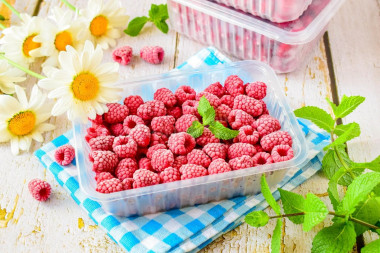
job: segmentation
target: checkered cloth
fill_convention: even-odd
[[[63,167],[54,161],[54,153],[57,147],[69,143],[74,146],[73,132],[69,131],[36,151],[36,155],[44,167],[48,169],[53,174],[60,185],[64,187],[77,204],[87,212],[97,225],[103,228],[112,239],[127,251],[132,252],[196,252],[204,247],[221,235],[233,229],[239,225],[246,214],[254,210],[263,210],[267,205],[261,193],[255,196],[239,197],[233,199],[185,208],[172,210],[166,212],[137,217],[119,217],[106,213],[98,202],[91,200],[79,187],[75,162],[69,166]],[[329,135],[307,121],[299,120],[306,137],[310,152],[308,162],[303,167],[289,172],[277,186],[287,190],[292,190],[316,173],[321,167],[321,162],[323,155],[322,148],[329,143]],[[183,69],[199,68],[206,65],[222,64],[231,61],[213,48],[207,48],[202,50],[178,68]],[[274,194],[276,199],[280,198],[277,190]]]

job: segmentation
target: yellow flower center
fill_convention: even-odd
[[[61,31],[63,32],[58,33],[55,38],[55,43],[54,41],[55,46],[58,51],[66,51],[66,46],[68,45],[72,46],[73,40],[72,42],[72,37],[70,33],[71,32],[65,31]]]
[[[91,100],[96,97],[99,90],[99,80],[92,74],[87,72],[83,72],[79,74],[74,78],[74,79],[71,86],[73,93],[75,97],[76,98],[80,100],[85,101]]]
[[[98,37],[103,35],[107,32],[108,22],[107,18],[101,15],[99,15],[92,20],[90,24],[90,30],[91,34]]]
[[[13,134],[17,136],[23,136],[29,134],[34,129],[36,122],[36,117],[34,113],[30,111],[23,111],[25,112],[20,112],[14,115],[8,122],[8,130]]]
[[[29,36],[25,39],[25,40],[23,44],[23,52],[25,56],[30,57],[30,51],[35,49],[41,47],[41,43],[35,42],[34,43],[33,38],[38,34],[34,34]]]

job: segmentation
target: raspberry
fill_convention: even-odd
[[[221,102],[219,98],[215,95],[207,92],[201,92],[196,95],[196,100],[198,100],[199,101],[203,96],[209,101],[210,105],[216,108],[221,104]]]
[[[267,86],[265,83],[261,82],[256,82],[252,83],[248,83],[250,84],[246,85],[245,90],[247,95],[258,100],[259,100],[263,99],[266,95],[267,90]]]
[[[151,129],[156,132],[160,132],[166,135],[168,135],[172,134],[175,130],[175,129],[174,125],[176,121],[174,117],[172,116],[163,116],[159,117],[156,117],[152,119],[151,125]]]
[[[165,105],[167,107],[172,107],[176,105],[177,101],[177,99],[173,92],[166,88],[159,88],[154,94],[154,100],[162,101]]]
[[[228,124],[226,120],[215,120],[221,123],[224,127],[228,127]]]
[[[112,152],[112,147],[115,136],[100,136],[95,138],[94,138],[89,141],[89,145],[92,151],[97,150],[111,150]]]
[[[71,145],[67,144],[58,148],[55,152],[54,156],[57,163],[61,165],[65,166],[71,163],[75,157],[75,150]]]
[[[228,147],[224,144],[220,143],[209,143],[204,146],[202,150],[210,157],[213,161],[220,158],[223,159],[225,159],[227,154]]]
[[[220,100],[222,105],[223,104],[224,104],[231,108],[233,108],[234,101],[234,97],[230,95],[225,95],[223,96],[222,96]]]
[[[129,46],[125,46],[115,49],[112,53],[112,57],[114,61],[119,63],[123,65],[127,65],[129,64],[131,60],[133,55],[132,52],[133,51],[131,47]]]
[[[110,129],[111,133],[115,136],[126,135],[128,134],[124,131],[123,124],[121,123],[115,123],[117,124],[112,124],[110,127]]]
[[[179,169],[182,165],[187,164],[187,160],[186,156],[177,156],[174,161],[173,165],[171,166],[177,169]]]
[[[175,106],[177,107],[168,108],[167,111],[167,115],[173,116],[176,120],[182,116],[182,111],[181,107],[179,107]]]
[[[164,171],[160,173],[161,182],[164,183],[172,182],[177,181],[181,179],[181,175],[178,169],[171,167],[169,167],[164,170]]]
[[[103,120],[103,116],[101,115],[96,115],[95,119],[90,119],[89,117],[89,119],[93,124],[93,125],[97,124],[95,125],[102,125],[104,124]]]
[[[134,182],[133,183],[133,188],[138,188],[153,185],[159,184],[160,180],[159,175],[151,171],[144,169],[139,169],[134,173],[133,178]]]
[[[193,121],[198,121],[198,119],[196,116],[189,114],[184,114],[178,119],[177,120],[175,124],[175,129],[176,127],[177,132],[186,132],[188,128],[192,125]]]
[[[116,154],[111,151],[92,151],[89,156],[90,161],[93,163],[93,171],[98,172],[96,173],[105,172],[113,172],[118,163],[118,158]]]
[[[214,83],[208,86],[204,91],[212,94],[218,97],[219,98],[220,98],[224,95],[225,91],[225,88],[219,83],[221,82],[217,82],[215,83]]]
[[[232,159],[243,156],[244,155],[253,156],[256,152],[256,150],[253,145],[246,143],[235,143],[230,146],[228,150],[228,155],[229,159]]]
[[[139,117],[135,115],[128,115],[124,120],[123,125],[124,131],[126,134],[130,134],[130,131],[135,128],[138,124],[144,124],[144,121]]]
[[[140,106],[137,111],[137,115],[143,119],[144,120],[150,120],[154,118],[155,117],[163,116],[166,115],[166,109],[165,105],[162,101],[154,100],[153,101],[149,101]]]
[[[121,181],[126,178],[130,178],[132,177],[134,173],[138,168],[137,164],[135,160],[131,158],[123,158],[118,164],[115,170],[115,174],[117,178],[121,180]]]
[[[171,167],[174,162],[174,158],[173,153],[169,150],[164,149],[160,149],[156,151],[155,151],[152,156],[151,163],[153,169],[158,172],[162,172],[165,168]]]
[[[255,144],[254,146],[257,152],[259,153],[260,152],[264,152],[264,150],[261,146],[260,144]]]
[[[148,148],[146,147],[138,147],[135,159],[138,160],[144,157],[146,157],[146,155]]]
[[[198,111],[199,102],[195,100],[187,100],[189,101],[185,101],[182,105],[182,110],[183,114],[191,114],[199,118],[200,116],[199,112]]]
[[[229,115],[228,118],[228,122],[232,129],[239,129],[243,126],[248,125],[252,125],[254,122],[254,118],[250,115],[244,111],[242,110],[236,109],[238,110],[232,110]]]
[[[169,138],[168,142],[168,146],[173,153],[177,155],[185,155],[192,151],[196,145],[195,140],[192,136],[187,133],[182,132],[180,133],[172,134]]]
[[[215,137],[213,133],[207,128],[204,128],[204,130],[201,136],[196,139],[196,143],[202,147],[209,143],[219,143],[220,141],[219,139]]]
[[[163,61],[164,57],[164,51],[162,47],[156,46],[144,46],[140,51],[140,57],[147,62],[153,64],[159,64]]]
[[[228,77],[227,78],[224,84],[226,92],[227,93],[233,96],[237,96],[243,94],[244,94],[244,82],[236,75],[232,75]]]
[[[194,149],[189,153],[187,154],[187,158],[188,164],[191,164],[200,165],[205,168],[208,168],[211,162],[211,160],[210,158],[206,153],[199,149]]]
[[[108,112],[103,115],[104,119],[107,123],[113,124],[116,123],[122,123],[124,119],[128,116],[129,112],[129,110],[127,106],[121,104],[115,103],[109,103],[108,105],[107,103],[108,111]]]
[[[129,114],[132,115],[136,115],[137,113],[137,109],[138,109],[140,105],[144,104],[144,102],[142,98],[140,96],[136,95],[131,95],[133,96],[129,96],[124,99],[124,105],[128,107],[129,109]]]
[[[277,145],[272,149],[271,154],[272,158],[274,162],[280,162],[289,160],[293,158],[294,157],[294,153],[292,148],[288,145]]]
[[[256,117],[262,114],[263,110],[262,105],[260,101],[245,95],[240,95],[234,98],[234,105],[233,109],[240,109],[246,112],[251,115],[251,116]]]
[[[156,132],[151,135],[151,139],[150,146],[153,146],[159,144],[166,144],[168,139],[168,138],[165,134],[157,132]]]
[[[229,164],[232,169],[233,170],[237,170],[249,168],[254,166],[253,159],[248,155],[243,155],[243,156],[232,159],[229,162]]]
[[[229,113],[233,110],[228,106],[224,104],[221,104],[220,106],[215,109],[215,116],[216,120],[228,120]]]
[[[31,180],[28,184],[28,188],[33,198],[39,201],[45,201],[50,197],[51,191],[51,187],[49,183],[40,179],[36,179],[38,178]]]
[[[115,178],[111,179],[110,179],[102,181],[97,185],[96,190],[98,192],[105,194],[113,193],[114,192],[118,192],[124,190],[124,187],[122,183],[119,179]]]
[[[167,149],[166,145],[162,144],[158,144],[150,147],[149,148],[147,152],[147,154],[146,154],[149,159],[152,159],[153,154],[158,150],[163,149]]]
[[[269,115],[269,111],[268,111],[266,103],[262,100],[260,100],[258,101],[262,104],[263,110],[262,116],[263,115]]]
[[[182,174],[181,177],[182,180],[187,179],[189,179],[199,177],[206,176],[208,173],[207,169],[199,165],[189,164],[185,164],[187,165],[183,165],[180,170]]]
[[[270,154],[265,152],[260,152],[256,154],[255,154],[252,159],[253,162],[253,166],[255,166],[267,164],[272,164],[273,162],[273,160]]]
[[[189,86],[181,86],[175,91],[175,95],[177,99],[178,105],[182,105],[185,101],[190,100],[195,100],[196,96],[196,93],[194,89],[193,89]]]
[[[224,159],[219,158],[215,160],[209,165],[208,170],[209,175],[222,173],[231,171],[231,167],[230,166]]]
[[[137,153],[137,144],[134,140],[134,139],[128,136],[119,136],[114,139],[113,148],[114,152],[116,153],[118,157],[123,158],[134,158]]]
[[[129,136],[133,138],[139,147],[146,147],[148,146],[150,142],[151,134],[149,127],[145,126],[147,125],[139,124],[130,131]]]
[[[95,138],[99,136],[106,136],[110,135],[110,133],[108,129],[104,126],[102,125],[100,125],[96,127],[91,127],[87,129],[87,136],[86,134],[85,138],[88,143],[90,139]]]
[[[133,189],[133,182],[134,182],[133,178],[124,178],[126,179],[122,180],[123,189],[126,190]]]
[[[143,169],[150,170],[152,171],[151,160],[148,158],[143,158],[139,160],[139,165],[138,163],[139,169]]]
[[[99,183],[102,181],[114,178],[114,176],[109,172],[99,172],[101,173],[96,173],[95,180],[98,184]]]
[[[264,150],[270,152],[273,148],[274,146],[281,145],[287,145],[292,146],[292,138],[288,132],[282,131],[277,131],[272,133],[271,133],[263,137],[260,142],[261,145]]]
[[[256,121],[257,131],[259,132],[260,136],[260,138],[273,132],[277,131],[281,129],[281,126],[278,120],[268,115],[263,115]]]
[[[251,126],[244,126],[239,129],[239,133],[237,137],[238,141],[242,143],[256,144],[259,140],[260,134],[259,136],[259,132],[255,131],[253,127]]]

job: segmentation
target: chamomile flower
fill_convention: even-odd
[[[18,69],[11,66],[5,61],[4,60],[0,60],[0,91],[7,94],[13,94],[15,91],[15,83],[24,81],[26,78],[24,77],[25,73]]]
[[[122,89],[113,84],[118,80],[118,69],[119,65],[116,63],[101,63],[103,56],[103,52],[100,46],[94,47],[91,41],[86,41],[82,52],[77,52],[72,46],[67,46],[66,51],[60,51],[59,58],[60,69],[51,67],[47,74],[48,78],[40,80],[38,85],[44,89],[50,90],[48,97],[58,99],[52,110],[52,115],[56,116],[66,112],[70,120],[80,120],[85,123],[88,118],[94,119],[98,113],[100,115],[108,111],[106,104],[116,102],[121,99],[119,93]]]
[[[10,141],[11,145],[11,150],[14,155],[18,155],[21,150],[28,151],[33,139],[38,142],[42,142],[43,140],[42,133],[55,129],[54,125],[47,123],[43,123],[51,116],[50,112],[50,108],[46,106],[46,95],[39,90],[37,86],[33,87],[29,101],[28,101],[24,90],[20,86],[16,85],[15,90],[17,98],[7,95],[0,95],[0,142],[6,142]]]
[[[99,45],[104,49],[108,49],[109,45],[113,48],[116,44],[116,39],[121,37],[122,29],[125,28],[129,18],[129,16],[125,15],[126,10],[121,7],[121,2],[117,0],[110,0],[104,3],[103,0],[89,0],[88,3],[87,8],[81,10],[80,14],[85,18],[87,26],[87,31],[88,35],[93,42]]]

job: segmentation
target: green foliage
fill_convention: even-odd
[[[362,203],[361,203],[352,215],[352,217],[356,217],[355,218],[366,222],[370,224],[374,224],[378,221],[380,220],[380,209],[379,211],[380,203],[380,197],[369,197]],[[355,230],[357,235],[359,235],[363,233],[368,230],[368,227],[355,223]]]
[[[264,173],[261,177],[261,191],[264,197],[268,203],[270,205],[277,215],[280,215],[281,213],[281,208],[274,198],[269,187],[265,177],[265,175]]]
[[[336,118],[342,118],[348,115],[354,111],[360,104],[364,102],[365,98],[360,96],[352,96],[348,97],[345,95],[343,95],[343,96],[339,105],[339,106],[332,107],[334,114]]]
[[[380,239],[379,239],[377,240],[376,240],[370,243],[363,248],[362,248],[361,252],[364,253],[380,253]]]
[[[274,253],[280,252],[281,248],[282,229],[282,227],[283,223],[281,219],[277,219],[277,221],[275,229],[274,228],[271,244],[271,252]]]
[[[361,133],[359,124],[355,123],[351,123],[347,129],[347,130],[342,133],[341,134],[338,138],[336,138],[334,142],[324,148],[326,150],[328,150],[330,148],[343,144],[352,139],[359,136],[360,134]]]
[[[307,119],[311,121],[316,125],[321,128],[329,132],[333,130],[335,122],[331,115],[329,114],[325,111],[324,110],[314,106],[307,106],[298,109],[294,111],[295,115],[298,117]]]
[[[237,130],[233,130],[226,127],[221,123],[218,121],[213,121],[209,126],[210,131],[214,134],[216,138],[224,140],[227,140],[235,138],[239,133],[239,131]]]
[[[194,121],[191,126],[187,129],[187,133],[191,135],[195,138],[196,138],[200,137],[203,133],[204,129],[204,126],[198,121]]]
[[[208,125],[215,121],[215,111],[214,109],[204,95],[200,100],[199,103],[197,110],[202,117],[202,120],[204,125]]]
[[[248,214],[245,218],[245,222],[251,226],[256,227],[260,227],[264,226],[268,223],[269,219],[269,218],[268,214],[263,211],[255,211],[257,212],[252,212]]]
[[[288,191],[281,189],[279,189],[280,195],[283,202],[283,206],[284,212],[285,214],[289,214],[305,212],[304,206],[305,200],[301,195]],[[302,224],[304,221],[304,217],[305,216],[302,215],[298,216],[294,216],[288,217],[293,223],[298,224]]]
[[[328,213],[328,210],[325,204],[315,195],[311,193],[308,193],[305,201],[304,204],[305,213],[303,227],[304,231],[309,231],[316,225],[322,222],[326,217]]]

